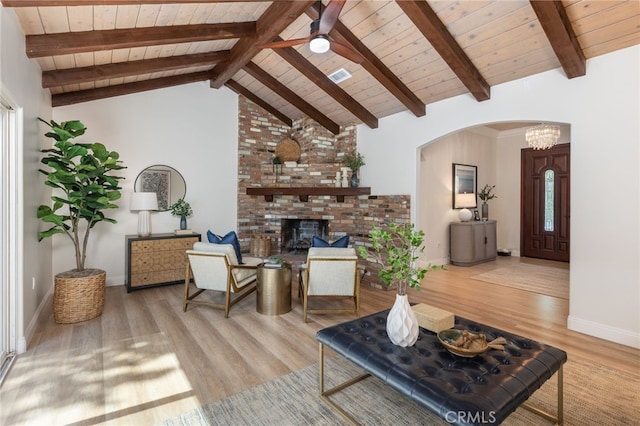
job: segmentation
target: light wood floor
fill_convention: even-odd
[[[124,287],[108,287],[104,314],[98,319],[74,325],[56,325],[50,315],[38,328],[27,352],[19,356],[0,392],[0,425],[24,424],[45,425],[80,424],[107,424],[142,425],[151,424],[305,367],[317,362],[316,332],[320,329],[352,318],[348,315],[310,315],[310,321],[304,325],[296,285],[293,286],[293,310],[283,316],[265,316],[256,312],[255,299],[252,295],[232,308],[230,318],[225,319],[222,311],[201,306],[191,308],[184,314],[181,306],[183,286],[178,285],[137,291],[127,295]],[[496,262],[466,268],[449,265],[446,271],[430,272],[421,290],[409,293],[411,302],[425,302],[473,319],[562,348],[568,352],[569,358],[578,357],[635,375],[640,379],[640,351],[567,330],[568,301],[470,279],[473,275],[521,262],[568,268],[567,264],[520,258],[498,258]],[[365,315],[390,308],[396,293],[362,287],[361,315]],[[615,383],[610,397],[615,399]]]

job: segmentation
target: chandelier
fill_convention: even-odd
[[[526,129],[525,138],[529,146],[535,150],[548,149],[554,146],[557,142],[560,136],[560,127],[556,125],[542,124]]]

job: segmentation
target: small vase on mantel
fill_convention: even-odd
[[[187,228],[187,221],[186,216],[182,215],[180,219],[180,230],[186,230]]]
[[[481,206],[482,216],[482,220],[488,220],[489,214],[489,210],[488,203],[485,201],[484,201]]]
[[[358,170],[353,170],[351,175],[350,184],[351,187],[358,187],[359,185]]]
[[[403,347],[413,346],[417,340],[419,333],[419,327],[417,319],[409,303],[407,294],[396,294],[395,302],[388,314],[386,328],[389,339],[396,345]]]

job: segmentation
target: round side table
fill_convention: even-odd
[[[283,265],[266,264],[264,263],[257,267],[257,289],[256,306],[257,312],[267,315],[277,315],[284,314],[291,311],[291,267],[287,262]]]

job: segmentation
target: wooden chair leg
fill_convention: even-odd
[[[225,298],[225,318],[228,318],[231,305],[231,277],[228,277],[227,284],[227,286]]]
[[[184,296],[183,305],[183,312],[187,311],[188,300],[189,294],[190,272],[191,271],[190,264],[188,261],[186,265],[185,280]]]

